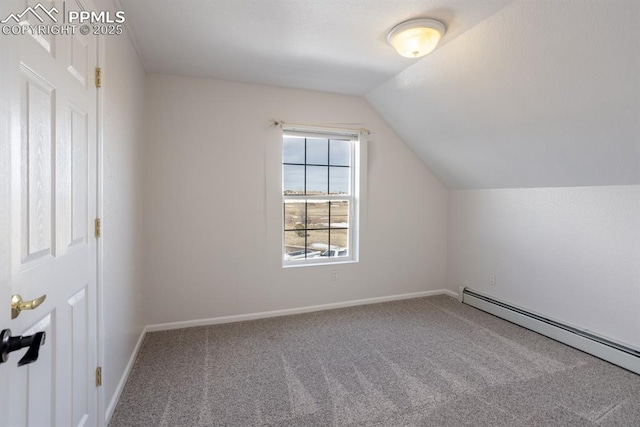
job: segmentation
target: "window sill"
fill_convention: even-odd
[[[299,263],[293,262],[283,263],[281,267],[285,269],[292,268],[308,267],[323,266],[331,266],[345,264],[350,264],[357,263],[360,261],[352,259],[345,260],[334,261],[314,262],[303,262]]]

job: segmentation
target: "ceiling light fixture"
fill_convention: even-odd
[[[434,19],[413,19],[396,25],[389,33],[386,40],[394,47],[401,56],[412,58],[422,57],[433,51],[446,30],[444,24]]]

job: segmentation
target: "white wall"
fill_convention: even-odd
[[[451,290],[463,285],[517,305],[627,344],[640,349],[640,186],[621,186],[519,189],[465,190],[452,191],[450,195],[448,281]],[[489,285],[489,274],[496,275],[496,286]]]
[[[134,48],[126,35],[104,37],[103,87],[100,91],[103,98],[104,124],[103,141],[103,236],[102,240],[103,260],[103,278],[102,283],[104,312],[103,317],[104,344],[103,349],[103,411],[110,410],[116,390],[144,326],[140,301],[141,265],[140,259],[141,249],[141,167],[145,164],[141,151],[144,140],[144,82],[145,74]],[[112,8],[106,1],[99,5],[101,11]]]
[[[362,98],[238,83],[150,74],[147,81],[148,143],[144,161],[147,166],[145,182],[145,321],[150,324],[250,313],[437,289],[445,287],[446,261],[447,191]],[[281,264],[280,185],[279,181],[281,130],[269,124],[270,118],[300,124],[370,128],[369,155],[368,205],[362,207],[368,216],[361,241],[361,261],[356,264],[282,269]],[[332,270],[339,271],[339,280],[331,281]]]

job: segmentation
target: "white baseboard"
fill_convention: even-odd
[[[443,289],[441,293],[452,297],[456,299],[459,299],[459,294],[455,292],[448,289]]]
[[[141,333],[119,382],[107,408],[105,415],[105,426],[108,426],[109,423],[122,392],[130,374],[143,342],[147,330],[146,326]]]
[[[431,296],[445,294],[457,298],[459,297],[456,293],[446,289],[427,291],[372,298],[355,300],[289,309],[271,311],[237,315],[227,316],[196,320],[165,323],[150,325],[144,329],[148,332],[152,332],[193,327],[229,323],[267,318],[306,313],[341,308],[385,302]]]

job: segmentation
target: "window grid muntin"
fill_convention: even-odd
[[[303,259],[310,259],[307,255],[310,249],[309,246],[309,231],[327,231],[327,242],[328,258],[344,258],[349,256],[352,238],[351,233],[351,227],[333,227],[331,219],[331,202],[328,202],[329,206],[328,223],[327,227],[308,227],[309,217],[309,202],[313,203],[316,200],[320,200],[325,201],[322,199],[315,199],[311,196],[310,198],[305,198],[305,228],[283,228],[284,233],[304,232],[304,248],[301,250],[305,251]],[[331,241],[331,231],[343,230],[347,231],[347,245],[343,248],[347,250],[347,255],[339,255],[333,256],[332,251],[339,247],[337,246],[333,249]],[[344,198],[337,201],[343,201],[348,203],[349,207],[347,211],[347,220],[350,225],[351,223],[353,205],[350,200]],[[285,199],[285,205],[287,200]]]
[[[298,200],[305,203],[305,229],[287,229],[285,225],[286,220],[283,216],[283,245],[283,256],[287,254],[286,249],[286,232],[304,231],[304,258],[287,261],[292,262],[313,259],[308,257],[309,252],[308,231],[327,231],[328,235],[327,244],[328,258],[340,259],[344,258],[348,260],[352,255],[353,246],[352,221],[354,217],[355,201],[353,189],[354,183],[354,143],[357,139],[344,139],[327,137],[327,164],[307,163],[307,137],[299,137],[304,140],[304,163],[288,162],[282,162],[284,174],[284,166],[304,166],[304,194],[285,194],[284,175],[283,179],[283,213],[286,209],[285,207],[288,200]],[[310,166],[327,167],[327,183],[326,194],[308,194],[307,169]],[[328,227],[322,228],[308,227],[309,218],[308,213],[309,203],[323,201],[328,203]],[[348,193],[331,194],[331,168],[349,168],[347,187]],[[331,209],[333,201],[343,201],[348,203],[347,216],[348,227],[331,227]],[[350,143],[348,154],[348,165],[331,163],[331,141],[344,141]],[[346,245],[346,255],[340,256],[332,256],[332,251],[337,250],[331,246],[331,229],[338,231],[347,230]],[[312,139],[326,139],[316,137]]]
[[[316,136],[312,138],[302,137],[296,137],[304,140],[304,163],[288,162],[282,162],[284,176],[284,166],[300,166],[304,167],[303,187],[304,191],[303,195],[318,195],[316,194],[308,194],[308,167],[322,167],[327,168],[327,180],[326,193],[323,195],[332,195],[331,191],[331,168],[346,168],[352,170],[353,164],[353,149],[350,150],[349,155],[349,165],[331,164],[331,141],[344,141],[353,144],[353,140],[349,139],[340,139],[327,137],[327,164],[307,163],[307,139],[321,139]],[[348,191],[347,195],[351,195],[353,183],[351,181],[353,178],[352,174],[349,174],[349,179],[347,187]],[[285,194],[285,196],[291,196],[298,195],[300,194]],[[283,182],[283,192],[284,190],[284,179]],[[338,194],[343,195],[343,193]]]
[[[300,259],[308,259],[309,244],[308,239],[308,231],[327,231],[328,235],[327,245],[328,255],[329,258],[342,258],[349,256],[351,244],[351,226],[338,226],[336,227],[332,226],[332,215],[331,211],[333,202],[346,202],[348,206],[346,214],[347,218],[347,224],[351,224],[353,204],[350,197],[343,197],[327,200],[325,195],[313,195],[311,196],[301,196],[295,197],[285,196],[283,210],[285,214],[283,217],[283,231],[286,235],[287,232],[304,232],[304,258]],[[304,228],[286,228],[286,203],[291,200],[295,200],[304,204]],[[321,202],[327,203],[328,207],[327,223],[327,227],[309,227],[309,204]],[[332,248],[331,235],[332,230],[347,230],[347,255],[341,256],[332,256],[332,251],[336,248]]]

